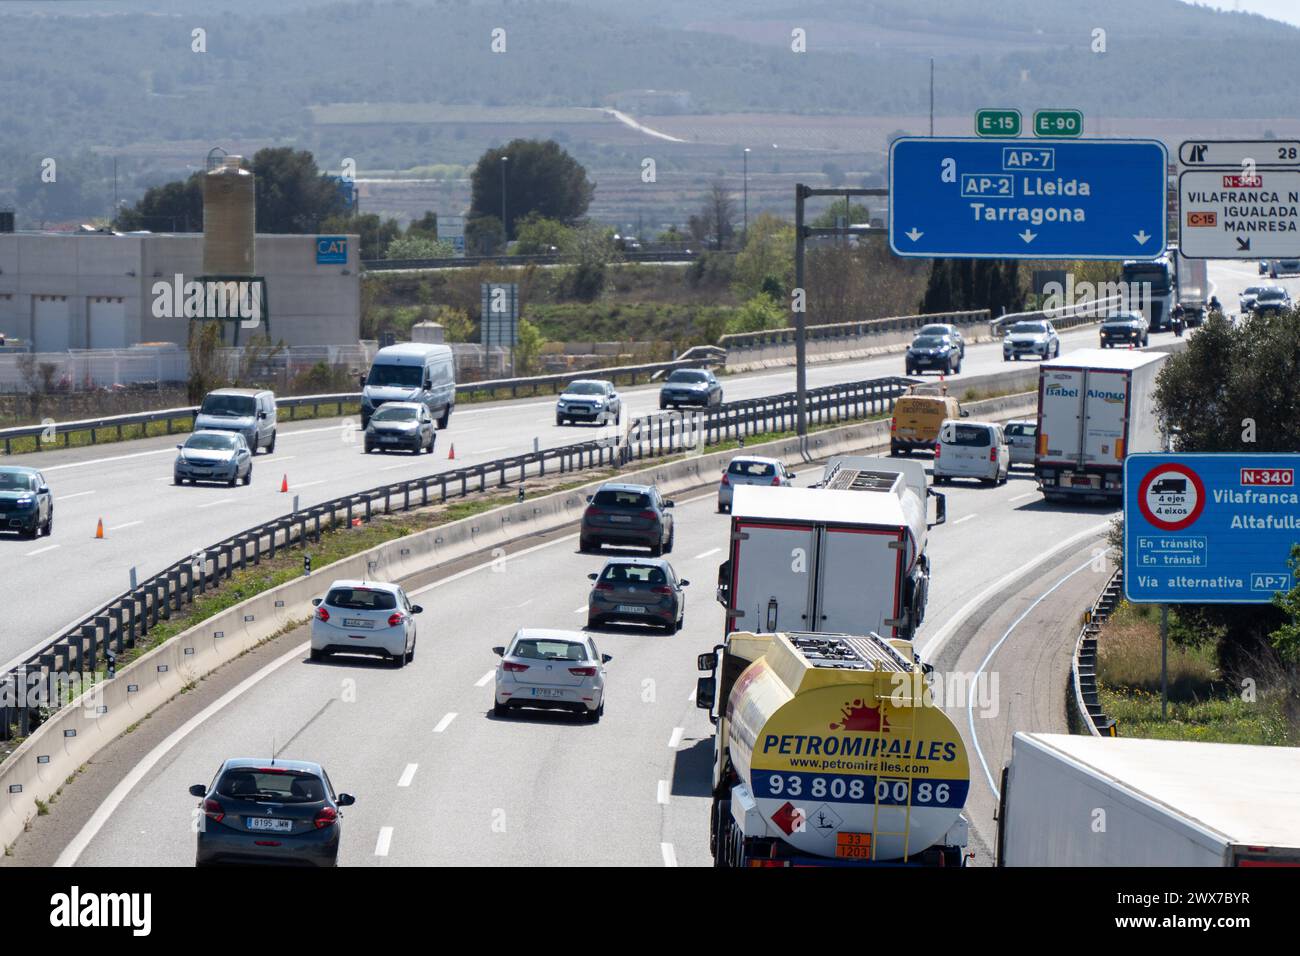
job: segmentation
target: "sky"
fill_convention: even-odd
[[[1300,26],[1300,0],[1210,0],[1203,5],[1225,10],[1240,10],[1244,12],[1254,13]]]

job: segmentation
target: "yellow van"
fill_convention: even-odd
[[[957,399],[946,394],[925,394],[912,391],[896,400],[890,427],[890,454],[895,455],[917,449],[933,450],[938,440],[941,423],[947,419],[955,419],[970,414],[961,409]]]

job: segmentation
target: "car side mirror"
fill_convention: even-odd
[[[183,449],[184,445],[182,443],[178,443],[175,447],[179,450]]]
[[[424,610],[422,606],[417,604],[418,605],[412,605],[412,614],[421,614]]]
[[[601,657],[602,663],[608,663],[613,660],[611,654],[602,654]]]
[[[586,500],[589,504],[593,501],[594,495],[588,495],[586,496]]]
[[[364,374],[360,374],[358,378],[359,386],[363,388],[365,387],[368,375]]]
[[[313,598],[311,602],[313,606],[319,606],[323,601],[323,599],[319,597]]]
[[[964,418],[969,416],[970,412],[966,409],[962,409],[960,413],[960,417]]]
[[[350,806],[355,804],[356,800],[355,796],[347,793],[339,793],[336,802],[338,806]]]
[[[597,580],[599,576],[598,572],[592,572],[587,575],[588,579],[593,580],[593,581]]]
[[[257,418],[260,420],[265,420],[267,417],[267,413],[264,411],[257,413]]]
[[[679,587],[686,587],[690,585],[690,581],[687,579],[682,579],[679,583]]]
[[[189,793],[193,796],[201,798],[205,797],[207,793],[207,789],[205,785],[201,784],[196,784],[189,787]]]
[[[505,646],[493,646],[492,651],[495,655],[500,657],[504,657],[505,650]]]
[[[713,674],[698,677],[695,698],[697,707],[711,712],[716,701],[716,682]]]
[[[674,507],[674,503],[673,500],[665,500],[663,503],[663,507],[666,509],[670,509]]]

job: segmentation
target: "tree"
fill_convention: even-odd
[[[845,201],[837,201],[814,218],[810,225],[819,228],[834,227],[841,224],[846,226],[854,224],[869,223],[871,214],[868,207],[860,203],[850,203],[846,209]]]
[[[704,199],[700,213],[689,218],[688,227],[693,239],[702,246],[721,249],[729,243],[734,234],[735,203],[729,191],[721,181],[715,181]]]
[[[515,224],[533,213],[571,225],[585,215],[596,186],[588,180],[585,168],[554,141],[515,139],[505,146],[485,151],[471,173],[472,196],[470,218],[491,216],[504,225],[504,236],[513,238]],[[506,193],[504,216],[502,208],[502,189],[503,167]]]
[[[564,284],[565,290],[569,296],[580,301],[589,302],[598,298],[604,288],[607,264],[619,258],[611,229],[588,221],[572,231],[564,250],[565,258],[571,265],[565,274]]]
[[[424,235],[432,239],[438,239],[438,230],[437,213],[433,211],[427,211],[418,219],[413,220],[407,225],[406,236]]]
[[[1286,593],[1275,593],[1273,597],[1273,605],[1285,615],[1286,620],[1270,636],[1273,644],[1284,661],[1293,664],[1300,663],[1300,543],[1292,546],[1289,563],[1293,578],[1298,583]]]
[[[200,232],[203,228],[202,173],[195,173],[188,178],[149,188],[133,207],[122,207],[113,222],[114,229],[121,231],[147,230],[157,232]]]
[[[534,213],[516,223],[517,244],[514,251],[519,255],[536,255],[564,251],[574,242],[574,231],[557,220],[549,219]]]
[[[783,328],[787,326],[788,313],[776,302],[767,295],[760,293],[755,295],[737,309],[728,324],[728,332],[733,333],[752,332]]]
[[[386,249],[394,239],[401,235],[400,223],[393,217],[383,221],[377,214],[368,213],[359,215],[336,215],[323,220],[319,227],[322,232],[342,234],[352,233],[360,236],[360,259],[367,260],[386,258]]]
[[[490,256],[499,254],[504,247],[505,237],[501,222],[496,216],[489,215],[468,219],[465,225],[465,241],[467,252],[472,255]]]
[[[263,233],[305,233],[317,231],[325,219],[346,213],[346,207],[335,180],[321,173],[310,151],[298,151],[290,147],[269,147],[259,150],[253,157],[252,168],[256,178],[256,229]]]
[[[537,326],[524,317],[519,320],[516,342],[513,352],[514,364],[512,374],[516,376],[525,376],[535,373],[537,362],[542,347],[547,341]]]
[[[454,256],[454,248],[450,242],[437,240],[424,234],[417,233],[413,235],[408,231],[407,235],[393,239],[388,245],[383,257],[387,259],[425,259],[450,258]]]
[[[791,224],[769,213],[761,213],[751,224],[745,245],[736,256],[733,274],[733,288],[740,297],[748,297],[760,292],[766,292],[774,298],[784,301],[793,284],[794,270],[794,230]]]
[[[930,275],[919,309],[923,313],[988,309],[993,317],[1024,310],[1025,296],[1020,287],[1018,261],[954,259],[935,259],[932,264]]]

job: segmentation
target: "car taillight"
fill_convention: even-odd
[[[522,672],[529,669],[529,665],[512,662],[503,662],[503,669],[509,672]]]
[[[656,586],[651,589],[653,593],[660,594],[672,594],[672,588],[667,586]]]
[[[388,617],[388,626],[395,627],[401,624],[403,620],[403,615],[399,612],[395,612]]]
[[[604,514],[604,509],[594,505],[590,505],[585,509],[585,514],[588,516]]]
[[[649,520],[654,520],[658,517],[655,511],[647,509],[640,512],[639,517]]]
[[[938,443],[936,443],[934,449],[934,456],[937,460],[940,456],[941,450],[941,445]]]
[[[329,613],[324,606],[318,606],[316,610],[316,618],[323,622],[329,621],[330,617]]]
[[[597,670],[595,667],[572,667],[568,670],[576,676],[588,677],[592,677],[596,676]]]
[[[897,430],[897,422],[895,418],[891,418],[890,429],[891,433]]]
[[[318,811],[313,820],[314,825],[316,829],[323,829],[333,825],[337,822],[338,814],[336,810],[332,807],[327,806]]]
[[[729,486],[730,482],[727,473],[724,472],[721,479],[721,484],[724,486]]]
[[[774,477],[771,483],[774,486],[779,486],[781,482],[780,475]]]
[[[996,446],[992,446],[990,450],[990,454],[989,459],[990,462],[997,462],[997,450]]]
[[[605,582],[598,582],[594,589],[598,591],[611,591],[615,589],[612,584]]]
[[[224,817],[224,809],[218,801],[213,799],[206,799],[203,804],[204,813],[207,818],[211,819],[215,822],[220,822]]]

